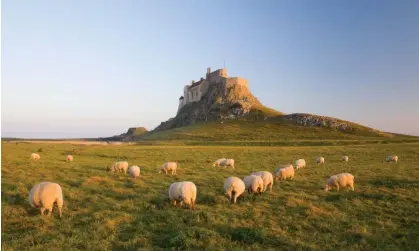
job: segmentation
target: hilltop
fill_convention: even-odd
[[[179,106],[176,116],[163,122],[152,131],[130,128],[127,133],[104,139],[109,140],[134,141],[169,140],[210,141],[215,142],[238,141],[258,141],[281,142],[301,140],[337,140],[365,140],[365,138],[382,140],[407,138],[412,139],[417,137],[412,137],[384,132],[358,124],[336,118],[305,113],[286,114],[265,106],[251,93],[247,80],[240,77],[229,77],[225,68],[212,72],[208,67],[206,77],[196,82],[192,80],[191,85],[185,85],[183,95],[179,99]]]

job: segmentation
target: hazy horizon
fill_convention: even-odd
[[[389,132],[419,135],[419,5],[418,1],[283,1],[266,1],[262,3],[246,1],[177,1],[76,1],[67,2],[2,0],[2,53],[1,58],[2,108],[1,137],[42,138],[87,138],[111,136],[125,132],[131,127],[143,126],[150,130],[177,114],[178,99],[183,93],[183,86],[206,75],[206,67],[223,68],[224,60],[229,75],[247,78],[251,92],[265,105],[285,113],[308,113],[339,118]]]

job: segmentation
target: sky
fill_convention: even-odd
[[[45,1],[2,0],[1,25],[1,137],[56,138],[87,137],[103,137],[123,133],[130,127],[141,126],[152,129],[167,119],[175,116],[184,85],[205,76],[207,67],[218,69],[226,65],[229,75],[248,79],[250,91],[265,105],[286,113],[302,112],[335,117],[387,131],[419,135],[419,0],[394,1],[378,0],[365,1],[287,0],[245,1],[234,0],[192,1],[99,0]]]

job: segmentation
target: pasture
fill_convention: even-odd
[[[419,250],[419,143],[404,143],[328,146],[198,146],[82,145],[3,142],[1,166],[2,197],[2,250],[232,250]],[[268,191],[259,196],[245,194],[236,205],[230,205],[223,189],[224,180],[232,175],[242,178],[254,171],[272,171],[281,164],[292,163],[299,158],[305,158],[308,167],[296,171],[294,181],[275,182],[272,193]],[[63,219],[59,219],[55,207],[51,217],[41,216],[39,210],[31,208],[28,202],[28,194],[32,186],[42,181],[58,182],[63,189],[64,198]],[[197,204],[195,210],[173,206],[168,202],[167,193],[170,184],[177,181],[193,181],[198,189]],[[355,177],[355,191],[323,191],[327,177],[342,172],[351,172]],[[105,171],[106,165],[118,160],[126,160],[131,165],[142,166],[140,179],[133,180],[123,173],[115,174]],[[166,161],[176,161],[178,165],[177,176],[158,174],[158,167]],[[235,159],[236,169],[212,167],[213,161],[222,157]],[[394,154],[399,155],[399,163],[384,163],[385,156]],[[315,165],[316,156],[324,156],[326,161],[325,165]],[[30,161],[30,153],[39,151],[40,161]],[[65,163],[66,154],[74,155],[74,163]],[[339,161],[342,155],[349,155],[349,163]]]

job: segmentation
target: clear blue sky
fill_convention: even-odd
[[[176,114],[178,100],[185,84],[204,76],[207,67],[221,68],[225,59],[229,75],[247,78],[252,92],[266,105],[286,113],[305,112],[341,118],[383,130],[419,135],[419,1],[384,1],[380,0],[362,1],[276,1],[220,1],[126,1],[105,0],[39,1],[2,0],[2,136],[31,137],[91,137],[115,135],[126,131],[128,127],[141,126],[151,129]]]

